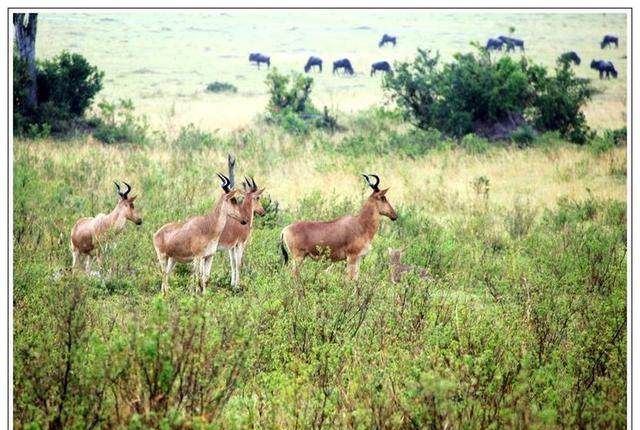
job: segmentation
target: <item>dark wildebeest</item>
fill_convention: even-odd
[[[485,48],[487,51],[494,50],[502,50],[503,45],[504,43],[502,40],[490,38],[487,42]]]
[[[603,79],[604,75],[609,78],[611,74],[614,78],[617,78],[618,74],[612,62],[603,60],[592,60],[590,67],[591,69],[598,70],[600,79]]]
[[[348,74],[353,75],[354,71],[350,61],[346,58],[345,58],[333,62],[333,73],[335,74],[338,69],[342,69],[345,74]]]
[[[560,54],[559,60],[564,61],[571,63],[572,62],[577,65],[580,65],[581,61],[580,57],[578,55],[575,51],[568,51],[570,52],[566,52],[561,55]]]
[[[379,61],[381,62],[376,62],[371,65],[371,69],[370,76],[373,76],[376,72],[380,71],[383,72],[392,73],[392,70],[390,64],[386,61]]]
[[[391,36],[385,33],[379,43],[378,46],[381,47],[388,43],[392,43],[394,47],[396,46],[397,38],[396,36]]]
[[[609,35],[605,35],[600,45],[601,45],[601,49],[603,49],[611,44],[615,44],[615,47],[618,48],[618,46],[619,40],[617,36]]]
[[[249,56],[249,60],[250,62],[254,62],[258,67],[259,68],[260,67],[260,63],[265,63],[269,68],[270,66],[270,57],[262,54],[260,53],[251,53]]]
[[[519,47],[521,51],[524,51],[524,41],[520,39],[513,38],[505,36],[500,36],[497,38],[507,45],[507,51],[514,50],[515,48],[513,47]]]
[[[320,72],[322,72],[322,59],[318,57],[312,56],[310,56],[304,68],[305,73],[309,72],[313,66],[317,66],[318,67]]]

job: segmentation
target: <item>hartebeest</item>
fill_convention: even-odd
[[[110,230],[120,231],[123,227],[128,219],[138,225],[142,224],[142,219],[135,209],[134,202],[137,196],[128,197],[132,187],[125,182],[126,190],[122,192],[119,184],[114,182],[119,199],[114,209],[108,214],[101,213],[93,217],[87,217],[81,218],[77,221],[72,229],[71,234],[72,269],[76,268],[82,258],[85,258],[85,272],[90,273],[91,254],[97,247],[101,238]]]
[[[239,284],[240,270],[244,251],[250,237],[254,213],[261,216],[266,213],[260,202],[260,197],[265,188],[258,189],[256,182],[252,177],[248,179],[245,176],[244,189],[244,199],[239,206],[239,211],[241,215],[247,219],[247,224],[242,224],[232,219],[227,222],[218,242],[218,250],[228,250],[231,270],[231,285],[236,290]]]
[[[386,194],[389,188],[380,190],[378,186],[380,181],[379,177],[373,174],[367,175],[362,174],[373,191],[363,205],[358,215],[352,216],[344,216],[328,222],[310,221],[303,221],[292,224],[284,228],[281,235],[281,249],[286,263],[289,259],[288,252],[290,252],[294,261],[294,274],[297,274],[299,265],[306,256],[317,258],[325,255],[333,262],[347,260],[347,272],[351,279],[358,279],[360,260],[371,250],[371,243],[379,228],[381,215],[386,216],[392,220],[397,220],[397,214],[386,198]]]
[[[185,222],[172,222],[164,225],[154,234],[153,241],[159,263],[163,272],[162,289],[163,294],[168,291],[168,282],[171,271],[177,262],[194,262],[198,282],[201,292],[204,294],[210,271],[213,255],[217,249],[219,238],[227,222],[227,218],[237,219],[240,224],[247,224],[247,219],[240,214],[234,199],[237,191],[231,189],[229,178],[218,172],[218,176],[222,182],[223,193],[209,214],[190,218]]]

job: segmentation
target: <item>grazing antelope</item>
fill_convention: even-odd
[[[220,237],[217,250],[228,250],[231,270],[231,285],[236,290],[239,284],[240,271],[244,250],[249,240],[250,236],[254,213],[263,216],[265,211],[260,202],[260,197],[265,188],[258,189],[257,185],[252,177],[248,179],[245,176],[244,189],[244,199],[242,203],[238,205],[241,216],[247,219],[247,224],[242,224],[233,219],[228,220]]]
[[[234,200],[237,191],[230,188],[230,179],[218,172],[217,176],[221,179],[223,192],[210,213],[206,215],[193,217],[184,222],[172,222],[164,225],[154,234],[153,242],[161,268],[163,272],[162,289],[163,294],[168,291],[170,273],[177,262],[193,262],[199,283],[200,291],[204,294],[210,271],[213,255],[217,249],[219,238],[226,224],[228,218],[237,219],[241,225],[247,224],[247,219],[240,214]]]
[[[93,217],[87,217],[81,218],[77,221],[72,229],[71,234],[72,270],[81,264],[80,259],[85,258],[85,272],[90,273],[91,254],[98,245],[100,237],[110,230],[120,231],[123,227],[128,219],[138,225],[142,224],[142,219],[135,209],[134,202],[137,196],[128,197],[131,190],[131,186],[125,182],[126,189],[123,193],[118,183],[114,182],[116,187],[116,191],[120,198],[114,209],[108,214],[101,213]]]
[[[402,263],[401,260],[404,250],[398,249],[388,248],[390,271],[390,278],[393,283],[398,283],[405,274],[410,273],[414,273],[421,279],[426,280],[430,280],[432,279],[427,269],[418,266],[414,266]]]
[[[386,216],[392,220],[397,220],[397,215],[385,196],[389,188],[380,190],[378,186],[380,181],[379,177],[373,174],[367,175],[362,174],[373,191],[362,207],[358,215],[352,216],[344,216],[328,222],[310,221],[303,221],[292,224],[284,228],[281,235],[281,249],[286,264],[289,258],[288,251],[292,255],[294,266],[293,271],[297,276],[299,266],[306,256],[318,259],[325,254],[334,262],[343,260],[347,260],[347,272],[350,278],[354,280],[358,278],[360,260],[369,252],[373,238],[379,228],[381,215]]]

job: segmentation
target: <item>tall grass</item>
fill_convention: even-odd
[[[421,137],[427,148],[416,145],[411,131],[375,120],[348,118],[348,131],[334,135],[313,132],[304,139],[261,124],[226,136],[206,135],[193,126],[176,139],[141,147],[106,146],[87,141],[16,141],[14,149],[14,421],[15,427],[244,428],[250,427],[385,428],[623,427],[626,421],[626,221],[624,148],[613,147],[602,154],[543,136],[525,151],[495,146],[480,154],[427,135]],[[190,265],[178,266],[167,297],[159,295],[160,276],[151,242],[152,233],[164,223],[207,211],[220,191],[214,172],[224,170],[227,150],[237,155],[239,175],[253,175],[279,209],[257,221],[243,267],[240,293],[230,290],[227,256],[218,254],[213,265],[212,285],[205,297],[194,296]],[[297,219],[325,219],[356,211],[368,192],[358,173],[378,172],[400,217],[395,223],[385,219],[370,254],[364,259],[358,283],[344,280],[345,264],[305,263],[298,281],[290,276],[277,252],[281,227]],[[140,196],[135,203],[145,222],[139,227],[131,224],[104,244],[99,278],[70,272],[69,231],[77,218],[111,210],[116,201],[112,180],[127,180]],[[405,247],[405,263],[427,267],[434,279],[427,281],[408,275],[399,285],[390,283],[386,247]]]

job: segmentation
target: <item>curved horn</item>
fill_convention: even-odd
[[[253,177],[251,175],[250,179],[252,182],[252,190],[255,191],[258,189],[257,185]]]
[[[122,197],[122,195],[121,190],[119,185],[115,180],[114,183],[116,187],[116,191],[118,195]]]
[[[376,175],[374,174],[370,174],[368,175],[372,177],[377,181],[374,183],[369,185],[371,185],[371,186],[374,190],[378,190],[378,186],[380,182],[380,178]]]
[[[128,195],[131,190],[131,186],[127,183],[125,182],[123,183],[127,186],[127,190],[122,193],[122,195],[124,199],[128,198]]]
[[[229,179],[224,175],[220,173],[217,173],[218,177],[220,178],[222,182],[221,186],[225,192],[226,193],[228,193],[230,191],[229,184]]]

